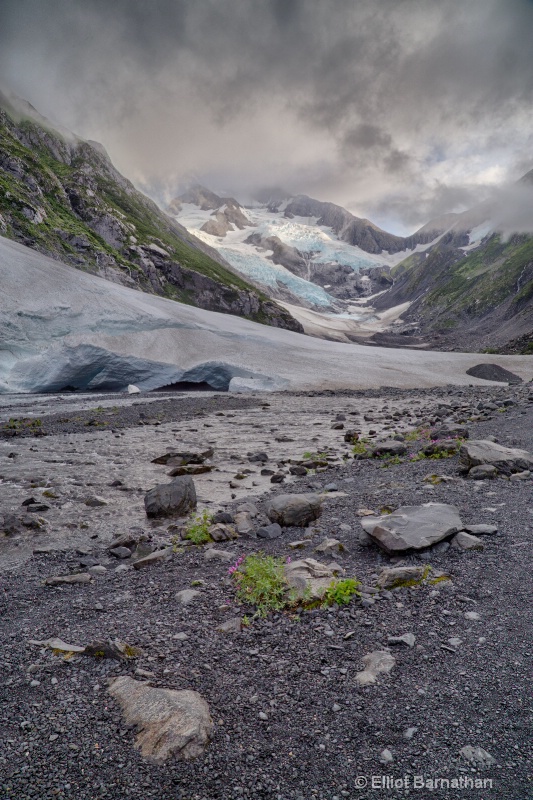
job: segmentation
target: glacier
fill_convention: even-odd
[[[380,348],[329,341],[255,323],[242,318],[204,310],[119,285],[58,262],[0,236],[0,393],[59,392],[63,389],[125,391],[132,384],[145,391],[186,383],[207,384],[215,390],[243,392],[293,390],[358,389],[388,386],[412,388],[456,384],[487,383],[467,375],[466,370],[480,362],[479,354],[468,354]],[[533,376],[533,356],[484,356],[483,361],[497,363],[528,380]]]
[[[372,254],[341,240],[331,227],[317,225],[318,217],[284,217],[282,204],[278,211],[264,207],[255,206],[240,209],[249,222],[249,227],[230,230],[223,236],[215,236],[201,229],[212,218],[213,210],[203,210],[191,203],[183,203],[175,218],[197,237],[216,249],[232,267],[249,280],[262,288],[274,289],[281,283],[298,299],[304,304],[321,310],[339,308],[342,304],[324,288],[311,280],[295,275],[287,268],[271,260],[272,253],[245,241],[253,231],[263,239],[276,237],[285,244],[295,248],[302,254],[308,263],[310,277],[312,267],[338,265],[348,267],[356,274],[365,269],[391,267],[403,260],[409,253],[405,251],[393,254],[386,253]],[[413,252],[418,252],[429,245],[417,245]]]

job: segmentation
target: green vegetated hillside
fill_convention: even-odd
[[[190,234],[165,214],[116,170],[101,146],[55,130],[29,106],[31,113],[25,116],[0,94],[0,234],[76,267],[129,286],[208,309],[243,316],[259,322],[299,331],[302,327],[287,312],[234,272],[216,252]]]
[[[476,248],[466,253],[455,246],[454,237],[445,237],[426,253],[414,253],[393,269],[394,287],[378,302],[383,308],[407,301],[413,301],[404,319],[416,325],[421,333],[447,349],[481,349],[505,352],[533,352],[533,237],[516,234],[505,241],[497,234],[492,234],[481,242]]]

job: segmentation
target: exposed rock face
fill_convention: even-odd
[[[195,487],[192,477],[187,475],[177,477],[171,482],[167,484],[161,484],[148,491],[145,496],[144,501],[147,516],[155,518],[164,517],[184,516],[196,508],[197,502]]]
[[[533,455],[525,450],[508,448],[493,442],[484,440],[472,440],[463,444],[460,449],[459,467],[464,473],[476,467],[487,465],[494,467],[497,472],[505,475],[509,475],[527,470],[533,470]]]
[[[421,506],[401,507],[391,514],[375,518],[367,517],[360,522],[366,532],[387,552],[400,552],[413,549],[417,550],[426,548],[460,531],[464,528],[457,507],[438,503],[428,503]]]
[[[304,527],[311,522],[317,519],[321,513],[321,500],[319,496],[315,494],[286,494],[275,497],[267,504],[266,513],[270,520],[277,523],[282,526],[293,526]]]
[[[222,213],[216,213],[213,218],[207,221],[201,228],[201,230],[213,236],[224,237],[228,231],[234,230],[232,226],[227,219]]]
[[[344,242],[358,246],[367,252],[379,254],[385,250],[391,253],[395,253],[404,250],[413,249],[417,244],[429,242],[436,236],[435,231],[421,231],[407,238],[392,235],[380,229],[368,220],[355,217],[345,209],[332,203],[318,201],[304,195],[298,195],[289,202],[285,210],[285,216],[319,217],[317,224],[331,227]]]
[[[185,690],[181,691],[154,688],[126,676],[122,676],[110,681],[109,692],[120,705],[127,725],[136,725],[139,731],[135,744],[144,758],[159,765],[172,756],[182,760],[192,760],[203,753],[211,738],[213,727],[208,705],[201,695],[194,691]]]

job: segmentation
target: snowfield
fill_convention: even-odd
[[[214,388],[235,391],[250,391],[376,388],[380,386],[425,387],[452,384],[486,383],[466,375],[465,370],[481,361],[497,363],[528,380],[533,376],[533,356],[494,356],[376,348],[328,341],[258,324],[237,317],[210,312],[120,286],[62,264],[0,236],[0,393],[57,392],[69,387],[81,390],[124,390],[132,383],[146,391],[182,381],[206,382]]]

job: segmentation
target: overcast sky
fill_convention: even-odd
[[[244,194],[264,185],[278,184],[292,191],[336,202],[394,232],[409,232],[441,213],[461,210],[486,197],[495,186],[517,178],[533,167],[533,0],[175,0],[0,0],[0,83],[31,102],[42,113],[85,137],[103,142],[117,167],[140,187],[170,198],[191,177],[216,190]]]

